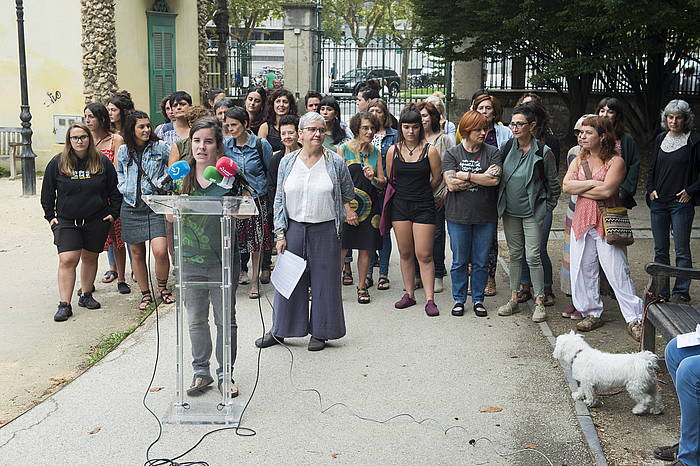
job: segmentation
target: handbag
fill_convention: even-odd
[[[398,149],[398,145],[394,144],[394,155],[391,172],[390,173],[388,182],[385,191],[379,226],[380,235],[384,236],[389,233],[392,227],[391,214],[392,199],[396,191],[394,186],[395,178],[395,165]]]
[[[602,213],[602,217],[606,243],[615,246],[628,246],[634,244],[634,238],[627,208],[620,206],[606,206],[603,200],[598,200],[597,203]],[[588,180],[592,178],[592,174],[587,160],[583,159],[581,165]]]

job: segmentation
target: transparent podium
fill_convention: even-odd
[[[174,235],[174,269],[176,281],[176,394],[163,419],[164,424],[217,424],[238,425],[244,401],[236,403],[231,395],[232,371],[236,348],[232,341],[232,321],[235,325],[234,293],[238,278],[235,272],[239,266],[235,255],[236,225],[235,218],[258,215],[258,210],[252,197],[163,196],[151,195],[142,198],[155,213],[172,215]],[[189,381],[208,373],[214,381],[207,386],[188,394]],[[209,315],[213,315],[215,335],[211,335]],[[215,355],[216,363],[210,364],[210,357]],[[209,368],[218,365],[214,374]],[[184,338],[187,330],[190,337]]]

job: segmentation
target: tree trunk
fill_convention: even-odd
[[[403,41],[400,43],[402,54],[401,77],[401,88],[405,89],[409,89],[408,76],[408,70],[410,62],[411,42]]]
[[[217,10],[214,16],[214,20],[216,27],[218,38],[218,49],[217,60],[219,67],[219,86],[225,90],[229,88],[228,70],[229,66],[228,61],[229,22],[228,5],[227,0],[217,0]]]
[[[356,68],[361,68],[363,65],[363,61],[366,44],[361,42],[355,41],[357,47],[356,62]]]

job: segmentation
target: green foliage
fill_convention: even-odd
[[[229,23],[232,27],[231,36],[241,42],[248,40],[253,30],[268,18],[279,18],[283,15],[279,0],[256,0],[253,2],[247,2],[235,0],[228,0]],[[214,15],[217,9],[217,0],[209,0],[209,5],[207,9],[210,21],[214,19]]]

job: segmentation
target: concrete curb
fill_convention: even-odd
[[[579,399],[574,402],[575,413],[582,431],[590,450],[594,457],[596,466],[608,466],[603,450],[588,407]],[[553,349],[556,342],[556,338],[553,333],[546,320],[538,324],[543,335],[549,342]],[[577,390],[577,382],[572,378],[571,368],[558,361],[571,391]],[[506,276],[509,276],[508,265],[502,257],[498,255],[498,262],[502,268]],[[531,299],[527,304],[532,312],[534,304]]]

